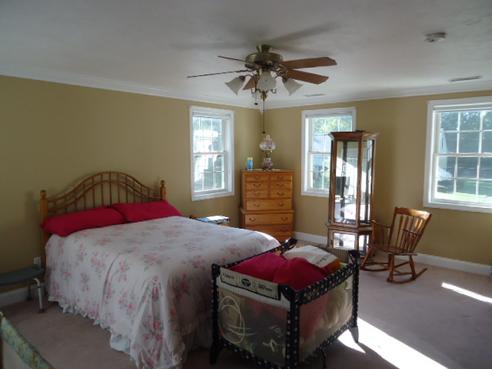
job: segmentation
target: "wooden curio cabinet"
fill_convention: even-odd
[[[328,247],[358,250],[365,253],[371,232],[371,220],[373,213],[374,166],[376,134],[363,131],[351,131],[349,132],[331,132],[332,144],[330,171],[330,186],[328,220]]]

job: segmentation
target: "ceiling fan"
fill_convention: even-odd
[[[268,92],[275,93],[277,88],[276,82],[276,78],[281,78],[290,96],[302,86],[297,80],[314,84],[321,84],[327,80],[328,76],[302,71],[298,69],[337,65],[336,61],[328,57],[323,57],[300,59],[284,61],[282,56],[277,53],[271,52],[271,46],[263,44],[256,47],[257,51],[248,55],[244,60],[225,56],[217,56],[220,58],[244,63],[245,69],[230,71],[187,76],[187,78],[192,78],[235,73],[243,74],[225,83],[235,94],[238,94],[240,89],[247,90],[251,90],[256,102],[260,99],[264,101],[266,99]]]

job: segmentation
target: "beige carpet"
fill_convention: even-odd
[[[384,273],[374,273],[362,272],[360,294],[360,344],[356,345],[348,334],[330,348],[327,365],[329,369],[344,368],[380,369],[397,367],[406,368],[492,368],[492,278],[431,267],[415,282],[404,285],[393,285],[386,282]],[[22,332],[57,369],[135,369],[128,356],[110,349],[108,333],[93,325],[90,321],[77,316],[63,314],[57,306],[52,304],[45,314],[37,315],[35,302],[24,302],[3,309],[6,314]],[[243,361],[234,354],[223,350],[215,369],[236,368],[256,368],[252,363]],[[209,368],[207,350],[198,350],[191,353],[183,368]],[[309,368],[322,368],[319,361]],[[456,291],[454,286],[464,289]],[[476,294],[466,295],[469,291]]]

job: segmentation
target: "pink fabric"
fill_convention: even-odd
[[[98,208],[51,217],[46,220],[45,221],[42,226],[44,230],[50,233],[65,237],[75,232],[86,229],[103,227],[125,223],[124,217],[117,211],[112,208],[105,207],[101,208]]]
[[[237,265],[231,268],[233,271],[247,275],[257,278],[269,281],[273,281],[276,272],[278,268],[286,262],[286,259],[273,253],[266,253],[244,261]]]
[[[113,208],[123,215],[124,219],[128,222],[136,222],[174,216],[182,216],[182,214],[173,206],[165,200],[160,201],[141,203],[121,203],[112,205]]]
[[[273,281],[278,284],[284,284],[289,286],[294,289],[299,290],[304,288],[311,284],[324,278],[325,274],[322,269],[301,258],[294,258],[286,261],[276,270]]]

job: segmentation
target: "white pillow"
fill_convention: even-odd
[[[291,259],[296,257],[300,257],[317,266],[323,268],[329,264],[337,260],[336,256],[326,251],[314,246],[310,245],[305,245],[307,246],[297,247],[287,251],[282,255],[287,259]]]

